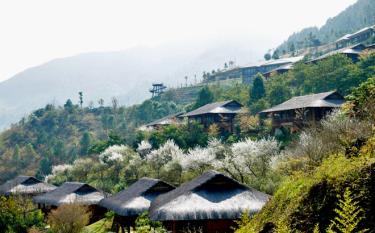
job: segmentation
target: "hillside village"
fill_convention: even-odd
[[[79,92],[79,105],[68,99],[64,106],[48,105],[35,111],[0,135],[0,196],[0,232],[60,233],[71,232],[205,232],[209,233],[244,232],[375,232],[375,186],[374,167],[375,161],[374,110],[375,88],[375,26],[370,26],[344,36],[334,42],[294,51],[290,54],[269,54],[264,61],[240,66],[229,61],[223,69],[203,74],[202,82],[189,86],[169,89],[157,80],[151,89],[151,98],[138,105],[120,107],[115,97],[111,106],[84,106],[84,93]]]

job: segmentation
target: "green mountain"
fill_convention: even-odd
[[[371,26],[375,24],[375,1],[371,0],[358,0],[356,3],[350,6],[335,17],[328,19],[326,23],[321,28],[315,27],[309,27],[293,34],[277,48],[281,53],[286,52],[290,52],[293,47],[297,50],[299,49],[332,42],[347,34],[349,34],[368,26]]]

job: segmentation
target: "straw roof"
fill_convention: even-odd
[[[43,182],[39,180],[34,177],[28,176],[17,176],[17,177],[13,179],[8,181],[2,185],[0,187],[0,195],[22,194],[32,195],[42,193],[48,192],[53,190],[57,187]]]
[[[238,219],[244,211],[248,211],[252,213],[258,212],[269,199],[269,195],[263,193],[239,183],[233,179],[218,172],[214,171],[210,171],[189,182],[182,185],[174,190],[160,196],[155,199],[152,203],[149,211],[151,219],[161,221],[195,220]]]
[[[98,204],[103,207],[113,211],[119,215],[124,216],[136,216],[148,210],[152,201],[159,195],[170,191],[174,189],[174,187],[167,183],[160,180],[148,178],[142,178],[130,186],[126,189],[110,197],[104,199]]]
[[[54,190],[50,192],[34,197],[33,200],[35,203],[48,205],[57,206],[64,204],[73,204],[91,205],[98,204],[100,200],[101,200],[105,197],[105,193],[89,185],[84,183],[74,182],[67,182],[62,185]]]
[[[308,108],[322,107],[337,108],[341,106],[345,101],[343,97],[338,93],[335,91],[329,91],[331,92],[327,92],[321,93],[294,97],[289,100],[284,102],[269,109],[263,111],[260,113],[266,113],[283,111],[295,109]]]
[[[218,102],[207,104],[199,108],[187,113],[181,116],[186,117],[194,116],[212,113],[213,114],[227,114],[232,113],[236,114],[241,112],[242,105],[236,101],[234,100],[227,100],[229,101]]]

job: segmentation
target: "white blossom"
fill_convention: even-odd
[[[148,141],[142,140],[144,141],[140,141],[142,142],[138,144],[137,151],[142,157],[146,155],[151,151],[152,147],[152,146]]]
[[[219,160],[217,163],[218,168],[221,168],[242,181],[243,177],[248,174],[252,174],[256,176],[263,175],[266,170],[269,169],[274,157],[278,154],[279,150],[279,146],[276,140],[272,138],[268,139],[263,139],[256,141],[252,140],[248,138],[242,141],[232,144],[229,151],[227,151],[223,160]]]
[[[52,171],[51,174],[47,175],[45,178],[45,182],[47,182],[55,177],[59,174],[66,172],[73,169],[73,165],[67,164],[60,164],[62,165],[57,165],[52,167]]]
[[[216,159],[216,154],[211,152],[214,152],[208,148],[205,148],[198,147],[188,150],[188,154],[184,155],[183,159],[179,162],[184,170],[189,169],[198,169],[211,166],[215,161]]]
[[[119,161],[130,160],[131,158],[134,154],[133,150],[127,146],[123,145],[114,145],[110,147],[109,147],[103,152],[99,155],[99,159],[102,164],[107,164],[112,162]]]
[[[165,144],[158,149],[152,151],[146,156],[146,160],[152,164],[158,172],[159,172],[162,167],[164,166],[168,167],[170,165],[177,162],[179,165],[184,157],[183,151],[175,144],[173,140],[168,140]]]

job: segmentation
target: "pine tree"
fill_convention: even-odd
[[[338,207],[334,210],[337,215],[331,222],[330,226],[327,230],[327,233],[342,233],[363,232],[367,232],[367,230],[359,230],[358,227],[360,223],[364,218],[363,216],[364,212],[359,205],[359,202],[354,199],[352,194],[349,188],[346,188],[344,193],[342,197],[339,196]]]
[[[250,104],[264,97],[265,95],[265,89],[263,81],[263,77],[259,72],[255,77],[253,84],[251,88],[250,95]]]
[[[80,155],[86,155],[88,154],[91,143],[91,137],[89,133],[87,132],[85,132],[82,137],[80,143]]]
[[[212,103],[214,99],[213,94],[209,89],[208,87],[205,87],[201,89],[198,95],[198,97],[194,106],[196,108],[198,108],[209,103]]]

